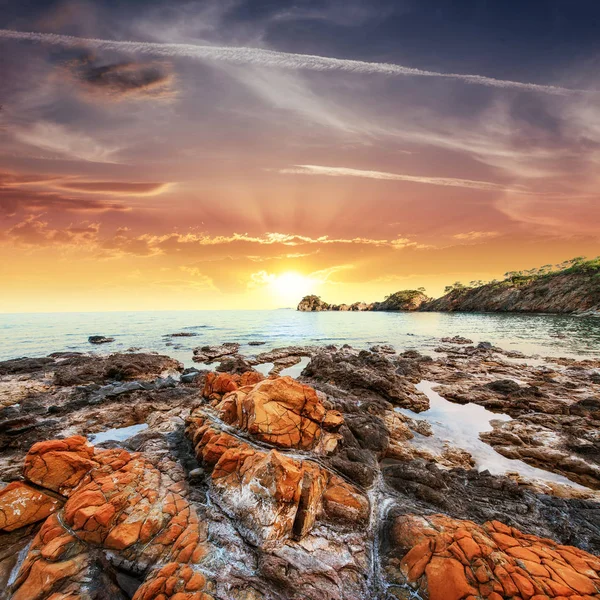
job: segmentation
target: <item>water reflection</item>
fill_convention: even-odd
[[[415,446],[423,448],[437,454],[441,454],[445,443],[468,451],[476,461],[476,468],[481,471],[488,470],[493,474],[517,473],[526,478],[559,483],[582,489],[586,489],[560,475],[530,466],[522,461],[509,459],[501,455],[479,438],[479,433],[492,430],[491,420],[508,421],[512,418],[505,414],[494,413],[481,406],[471,403],[463,405],[450,402],[431,389],[438,384],[428,381],[421,381],[416,387],[428,397],[430,402],[430,409],[417,414],[409,410],[397,408],[396,410],[412,418],[425,419],[431,424],[433,436],[428,437],[415,433],[415,438],[411,441]]]
[[[149,427],[146,423],[142,423],[126,427],[112,429],[90,435],[89,439],[92,444],[95,445],[108,441],[114,441],[119,442],[124,441],[136,435]]]

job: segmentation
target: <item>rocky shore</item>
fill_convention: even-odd
[[[508,273],[505,280],[487,283],[475,282],[468,286],[457,283],[453,286],[449,286],[445,295],[436,299],[428,298],[421,290],[404,290],[387,297],[384,301],[367,304],[363,302],[335,305],[325,302],[315,295],[303,297],[296,310],[307,312],[334,311],[416,311],[439,312],[495,312],[573,314],[592,316],[600,316],[600,258],[590,261],[571,262],[571,266],[555,272],[546,272],[542,269],[534,274]]]
[[[144,353],[124,353],[101,357],[90,354],[65,353],[0,362],[0,568],[0,599],[17,600],[133,599],[138,600],[405,600],[600,599],[600,360],[533,359],[486,344],[475,345],[460,337],[442,341],[433,357],[380,345],[363,351],[348,347],[286,347],[255,354],[239,345],[199,346],[193,354],[198,369],[186,369],[171,357]],[[440,438],[430,414],[434,397],[424,392],[423,381],[458,409],[482,406],[499,416],[478,436],[493,455],[515,459],[502,475],[480,468],[485,457]],[[286,368],[308,360],[299,378],[285,376]],[[526,476],[520,465],[540,469],[538,477]],[[93,446],[94,436],[102,432],[107,441]],[[268,378],[256,369],[270,364]]]

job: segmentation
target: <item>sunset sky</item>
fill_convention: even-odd
[[[500,277],[503,273],[600,253],[600,4],[595,0],[330,0],[314,1],[0,0],[0,312],[294,307],[304,294],[317,293],[330,302],[374,301],[393,291],[424,286],[430,295],[440,295],[448,283]]]

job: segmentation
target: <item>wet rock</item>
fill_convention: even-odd
[[[249,347],[250,346],[259,346],[264,345],[267,343],[264,341],[252,341],[248,342]]]
[[[100,335],[96,335],[88,337],[88,342],[91,344],[99,345],[113,342],[116,339],[112,337],[107,337]]]
[[[393,362],[383,355],[366,351],[357,352],[353,350],[344,349],[338,351],[322,350],[313,356],[301,375],[317,382],[326,382],[348,391],[360,398],[367,398],[378,397],[403,407],[419,412],[427,409],[429,405],[427,397],[416,390],[412,382],[397,373]]]
[[[473,344],[473,340],[471,340],[462,336],[457,335],[452,337],[445,337],[440,339],[444,343],[456,344],[461,345],[466,345]]]
[[[371,347],[369,351],[379,353],[386,354],[393,354],[397,353],[393,346],[386,344],[378,344]]]
[[[195,337],[199,335],[198,333],[194,332],[177,332],[175,333],[168,334],[164,337],[178,338],[189,337]]]
[[[140,354],[115,354],[105,357],[80,356],[56,365],[54,379],[55,384],[61,386],[69,386],[93,383],[102,383],[110,381],[151,380],[166,372],[178,372],[183,369],[182,365],[177,361],[169,357],[160,355],[138,353]]]
[[[193,349],[193,358],[194,362],[205,363],[210,363],[222,357],[237,354],[241,344],[228,342],[220,345],[198,347]]]

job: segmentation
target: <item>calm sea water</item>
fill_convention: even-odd
[[[430,352],[438,345],[441,337],[459,335],[471,338],[476,342],[488,341],[504,348],[545,356],[600,356],[600,318],[544,315],[459,314],[439,313],[352,313],[348,312],[304,313],[286,309],[263,311],[197,311],[0,314],[0,360],[25,356],[41,356],[58,351],[89,351],[107,353],[135,348],[165,353],[191,366],[192,348],[202,345],[231,342],[265,341],[266,345],[260,347],[242,346],[243,353],[252,354],[275,347],[296,344],[350,344],[361,349],[376,343],[390,343],[399,350],[414,349]],[[98,334],[116,338],[113,343],[96,347],[87,342],[88,336]],[[177,332],[190,332],[199,334],[195,337],[171,338],[165,336]]]

